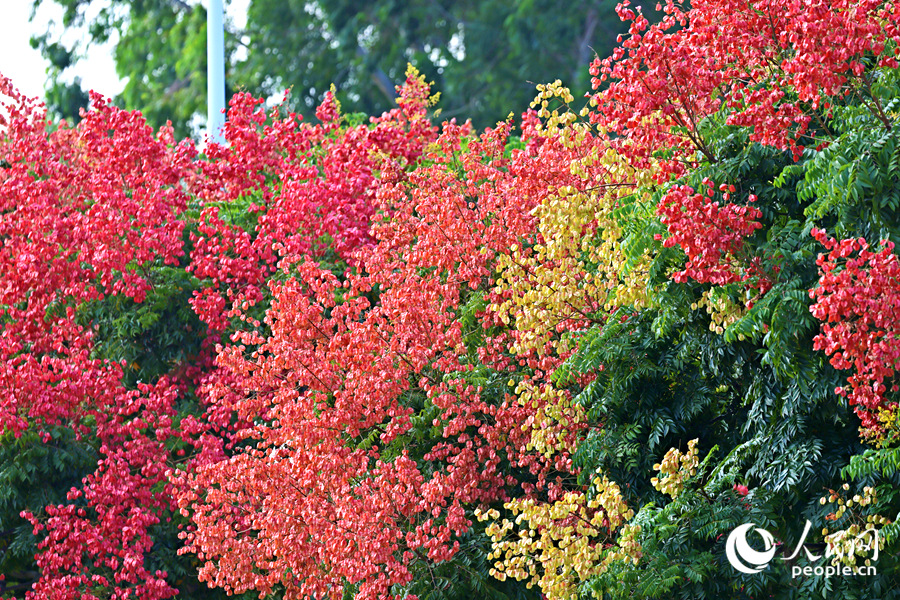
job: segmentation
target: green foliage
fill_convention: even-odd
[[[614,12],[615,2],[604,0],[579,1],[560,12],[557,5],[546,0],[518,0],[514,2],[397,2],[390,0],[364,3],[349,1],[314,3],[299,1],[255,0],[249,5],[247,35],[250,41],[246,60],[235,64],[235,79],[249,88],[277,94],[292,86],[295,106],[309,111],[333,82],[337,86],[343,106],[373,115],[391,107],[394,95],[393,87],[401,82],[408,62],[420,70],[441,94],[442,115],[447,118],[472,119],[477,127],[492,126],[511,112],[523,112],[533,97],[535,84],[564,77],[571,86],[583,93],[589,90],[588,63],[596,53],[607,55],[624,27]]]
[[[651,306],[645,309],[623,308],[579,335],[579,349],[554,375],[559,384],[570,383],[577,374],[596,373],[596,379],[576,396],[588,412],[592,427],[575,455],[585,480],[601,471],[620,484],[642,530],[643,557],[639,563],[617,563],[585,587],[605,598],[899,598],[897,552],[888,548],[898,540],[896,524],[885,525],[877,575],[865,577],[792,577],[791,564],[776,558],[764,572],[747,576],[735,571],[725,558],[725,537],[738,525],[752,522],[785,542],[778,556],[787,556],[799,542],[806,520],[812,523],[808,544],[822,552],[821,528],[840,529],[826,518],[835,508],[818,500],[850,481],[856,491],[869,484],[877,489],[879,501],[865,514],[880,514],[896,521],[899,515],[900,455],[895,448],[865,449],[858,438],[858,419],[833,390],[846,380],[811,343],[820,326],[810,313],[810,291],[819,281],[815,259],[823,249],[808,233],[815,225],[843,237],[898,240],[900,143],[895,129],[887,130],[866,105],[851,100],[834,110],[832,141],[818,151],[807,150],[797,163],[790,154],[749,142],[748,130],[724,125],[724,113],[707,120],[702,129],[716,163],[703,163],[682,182],[701,190],[703,178],[736,186],[738,199],[755,193],[764,226],[746,241],[744,261],[754,256],[773,286],[761,299],[739,293],[743,286],[712,286],[691,280],[678,285],[669,279],[671,272],[684,268],[684,254],[677,249],[657,248],[650,271]],[[709,460],[675,500],[664,497],[649,483],[668,448],[681,448],[694,437]],[[653,234],[665,233],[652,213],[636,198],[629,198],[615,214],[624,222],[626,265],[633,265],[653,243]],[[753,301],[717,334],[710,330],[710,316],[696,307],[705,293],[728,298],[738,306]],[[881,79],[880,101],[892,111],[900,92],[892,74]],[[750,492],[741,496],[736,486],[746,486]],[[651,207],[664,192],[656,189]]]
[[[116,0],[106,3],[94,3],[84,0],[52,0],[63,9],[63,24],[65,28],[82,28],[86,30],[88,39],[67,47],[62,39],[46,34],[32,38],[32,45],[50,60],[46,90],[47,105],[53,115],[77,122],[79,111],[88,107],[88,95],[77,78],[70,80],[66,71],[83,55],[86,44],[115,41],[113,55],[118,76],[126,81],[125,87],[117,101],[130,109],[139,109],[153,126],[160,127],[170,120],[174,124],[177,138],[192,134],[192,119],[199,114],[205,114],[206,98],[206,10],[201,4],[164,0],[143,0],[139,2]],[[235,40],[230,36],[226,42],[228,55],[234,52]],[[35,10],[47,0],[32,0]]]
[[[123,383],[132,388],[138,381],[153,382],[177,365],[188,363],[200,353],[200,344],[206,328],[191,308],[189,301],[199,284],[183,267],[158,265],[150,268],[147,274],[151,287],[141,304],[122,296],[111,296],[99,301],[91,302],[80,308],[78,318],[81,325],[91,328],[96,332],[96,343],[93,351],[96,358],[125,363]]]
[[[157,1],[153,2],[128,3],[129,18],[111,25],[119,30],[120,38],[115,48],[116,73],[127,82],[119,100],[126,108],[140,109],[150,124],[158,127],[170,121],[174,124],[177,138],[191,134],[191,122],[194,115],[206,113],[206,9],[199,3],[189,8],[176,2]],[[233,52],[233,38],[228,38],[229,52]]]
[[[77,438],[71,428],[55,427],[50,430],[47,438],[43,439],[35,431],[29,431],[17,438],[10,432],[0,437],[0,571],[6,578],[0,582],[0,598],[12,597],[7,595],[26,591],[39,575],[34,569],[33,559],[36,549],[36,541],[31,525],[19,514],[24,510],[39,510],[48,505],[67,504],[66,493],[73,487],[80,487],[81,479],[96,468],[97,450],[89,440]]]

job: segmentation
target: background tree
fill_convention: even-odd
[[[449,0],[307,2],[303,0],[251,0],[245,30],[231,29],[226,37],[227,77],[231,89],[245,89],[259,96],[280,95],[288,88],[292,89],[291,107],[309,114],[333,83],[346,110],[378,114],[393,106],[394,86],[402,82],[407,62],[417,67],[442,95],[442,109],[445,117],[471,118],[476,127],[491,126],[511,112],[521,113],[532,99],[534,84],[559,78],[581,93],[590,90],[586,65],[595,53],[605,57],[624,28],[615,14],[613,0],[581,0],[561,11],[551,0],[531,0],[478,2]],[[35,0],[35,5],[51,1],[65,7],[63,26],[85,26],[93,43],[115,39],[115,60],[119,76],[128,81],[119,101],[127,108],[141,108],[152,125],[172,120],[179,135],[188,132],[192,118],[204,112],[206,55],[205,10],[200,4],[178,0],[113,1],[98,12],[89,0]],[[61,76],[78,58],[79,48],[66,48],[58,38],[44,34],[33,42],[51,62],[48,102],[58,116],[74,117],[87,98],[79,83]]]
[[[87,31],[88,39],[70,47],[48,32],[33,38],[31,43],[50,61],[46,91],[48,108],[55,117],[77,121],[80,109],[88,107],[88,96],[79,79],[69,80],[65,71],[77,62],[88,44],[115,41],[114,56],[117,75],[127,82],[117,102],[125,106],[140,109],[152,124],[160,126],[171,120],[179,138],[191,133],[191,118],[205,110],[206,78],[206,10],[198,3],[187,3],[180,0],[141,0],[136,2],[112,1],[99,8],[88,0],[62,0],[55,3],[64,8],[61,26],[65,28],[80,27]],[[232,36],[227,42],[226,51],[230,56],[234,49]],[[34,0],[36,10],[45,0]]]

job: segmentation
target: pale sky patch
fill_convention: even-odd
[[[29,22],[32,5],[32,0],[0,0],[1,9],[0,20],[0,72],[11,79],[22,92],[29,96],[43,98],[47,67],[49,63],[42,58],[39,52],[30,46],[30,36],[42,34],[55,24],[56,29],[51,29],[51,38],[55,38],[61,27],[62,8],[50,2],[44,2],[34,22]],[[82,49],[86,56],[73,67],[66,70],[65,76],[68,81],[80,76],[84,88],[94,90],[107,97],[113,97],[122,91],[125,83],[117,76],[113,59],[113,43],[100,45],[94,44]],[[250,0],[226,0],[226,10],[229,18],[236,28],[241,28],[245,25],[247,8]],[[70,30],[64,33],[64,41],[68,44],[86,38],[86,31]]]

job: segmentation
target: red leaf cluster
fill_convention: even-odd
[[[879,411],[895,411],[898,403],[889,396],[899,390],[895,375],[900,365],[900,265],[892,242],[884,241],[879,252],[872,251],[864,238],[838,240],[828,237],[824,230],[816,229],[811,233],[829,252],[818,256],[820,275],[819,283],[809,294],[816,301],[811,308],[813,315],[822,322],[822,332],[814,339],[814,349],[825,351],[835,369],[852,369],[853,373],[847,379],[848,385],[837,389],[837,393],[845,397],[861,418],[863,431],[870,437],[877,436],[883,425],[878,419]]]
[[[120,111],[93,95],[93,108],[75,129],[63,126],[48,135],[43,109],[14,91],[8,80],[1,79],[6,131],[0,153],[7,166],[0,171],[0,385],[0,429],[18,434],[31,426],[48,438],[47,428],[58,424],[72,427],[79,436],[95,436],[101,458],[96,472],[86,477],[81,488],[69,491],[69,505],[45,507],[43,515],[24,514],[43,536],[36,559],[43,575],[28,598],[89,598],[87,590],[103,587],[113,591],[113,597],[167,598],[175,594],[164,573],[147,571],[144,558],[152,543],[148,532],[164,510],[171,510],[171,495],[155,490],[165,484],[166,442],[172,435],[173,402],[178,389],[168,378],[130,392],[121,386],[122,364],[92,358],[93,331],[76,324],[76,310],[85,303],[122,295],[141,303],[150,285],[142,273],[149,264],[176,264],[183,255],[182,237],[188,196],[183,186],[195,153],[189,144],[174,145],[170,131],[164,129],[155,136],[139,114]]]
[[[512,465],[530,470],[545,489],[549,472],[572,469],[567,454],[546,460],[525,449],[531,436],[521,426],[537,407],[520,405],[503,393],[499,402],[466,380],[474,368],[459,317],[464,299],[474,290],[488,291],[493,257],[528,232],[534,200],[527,192],[539,159],[523,150],[504,158],[509,126],[504,124],[461,147],[469,129],[448,122],[415,171],[407,171],[402,157],[384,163],[375,194],[378,218],[372,225],[373,245],[360,247],[350,258],[358,269],[340,278],[311,261],[289,264],[293,278],[268,285],[274,299],[265,319],[270,336],[244,330],[218,352],[217,365],[228,376],[209,385],[209,397],[249,422],[238,435],[255,445],[222,462],[202,466],[179,477],[179,504],[196,526],[185,534],[186,548],[204,559],[200,577],[235,594],[252,589],[266,594],[277,584],[284,585],[287,597],[339,597],[347,582],[359,586],[358,598],[390,597],[391,586],[408,583],[414,562],[449,560],[459,549],[458,537],[471,527],[463,507],[502,500],[516,480],[508,470]],[[434,407],[433,426],[441,432],[436,440],[397,451],[392,442],[413,432],[413,396]],[[521,358],[546,373],[555,359]]]
[[[751,280],[750,285],[758,288],[762,294],[771,287],[771,283],[760,270],[757,261],[750,260],[742,267],[743,240],[762,226],[757,220],[761,215],[760,210],[750,205],[723,204],[713,200],[716,193],[714,182],[705,178],[706,193],[695,193],[695,189],[685,185],[675,185],[669,188],[658,205],[658,211],[671,236],[664,240],[664,246],[671,247],[677,244],[683,249],[689,260],[683,270],[673,274],[672,279],[681,284],[690,278],[702,283],[721,285]],[[735,191],[735,187],[722,184],[719,188],[726,203]],[[750,194],[748,200],[753,203],[757,197]]]
[[[626,0],[616,8],[622,19],[631,22],[629,34],[610,58],[595,60],[591,67],[595,88],[607,87],[592,97],[597,106],[591,120],[634,143],[624,146],[639,168],[649,167],[652,156],[661,161],[660,182],[683,175],[700,152],[710,163],[717,160],[703,133],[702,121],[726,105],[732,110],[726,123],[752,128],[751,140],[781,148],[792,148],[797,155],[806,143],[804,136],[818,111],[828,111],[832,99],[872,85],[864,76],[864,61],[873,56],[879,65],[896,66],[895,56],[887,50],[890,41],[897,48],[900,13],[895,5],[877,0],[802,1],[798,0],[704,0],[688,4],[670,0],[656,8],[665,12],[662,21],[653,25]],[[887,119],[877,100],[873,110]]]
[[[165,475],[172,462],[171,440],[177,438],[197,448],[187,464],[195,466],[222,460],[239,421],[211,395],[204,415],[187,416],[174,426],[176,399],[192,387],[202,399],[235,378],[210,362],[215,342],[233,319],[261,299],[267,280],[282,267],[332,251],[349,260],[355,249],[372,244],[368,221],[374,213],[374,173],[386,159],[402,165],[414,162],[435,133],[426,116],[428,87],[414,76],[401,90],[400,107],[364,126],[342,127],[336,102],[330,95],[319,111],[323,124],[301,127],[296,116],[267,115],[251,97],[238,94],[232,105],[226,132],[227,146],[209,146],[206,159],[198,161],[191,144],[174,145],[169,129],[154,135],[139,113],[119,110],[94,95],[93,107],[76,127],[62,126],[48,134],[45,109],[19,94],[6,79],[0,80],[6,136],[0,149],[0,275],[0,429],[18,434],[31,427],[49,439],[48,427],[63,425],[95,440],[100,456],[97,470],[69,492],[69,504],[25,514],[41,537],[37,560],[43,576],[28,597],[85,599],[104,588],[115,597],[168,598],[176,593],[164,573],[147,571],[146,558],[153,542],[147,531],[174,510],[174,490]],[[194,302],[198,314],[212,326],[204,354],[192,365],[176,365],[170,376],[130,391],[122,385],[123,364],[94,358],[94,329],[78,325],[77,312],[88,303],[123,295],[141,304],[151,285],[145,274],[152,265],[177,265],[182,259],[205,286]],[[257,215],[257,226],[248,231],[234,222],[233,204],[247,197],[259,198],[249,210]],[[186,257],[183,242],[188,207],[200,203],[200,217],[190,257]]]

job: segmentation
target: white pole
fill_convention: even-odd
[[[223,7],[223,0],[209,0],[209,5],[207,23],[208,92],[208,135],[211,142],[223,143],[222,128],[226,119],[223,113],[225,106],[224,42]]]

